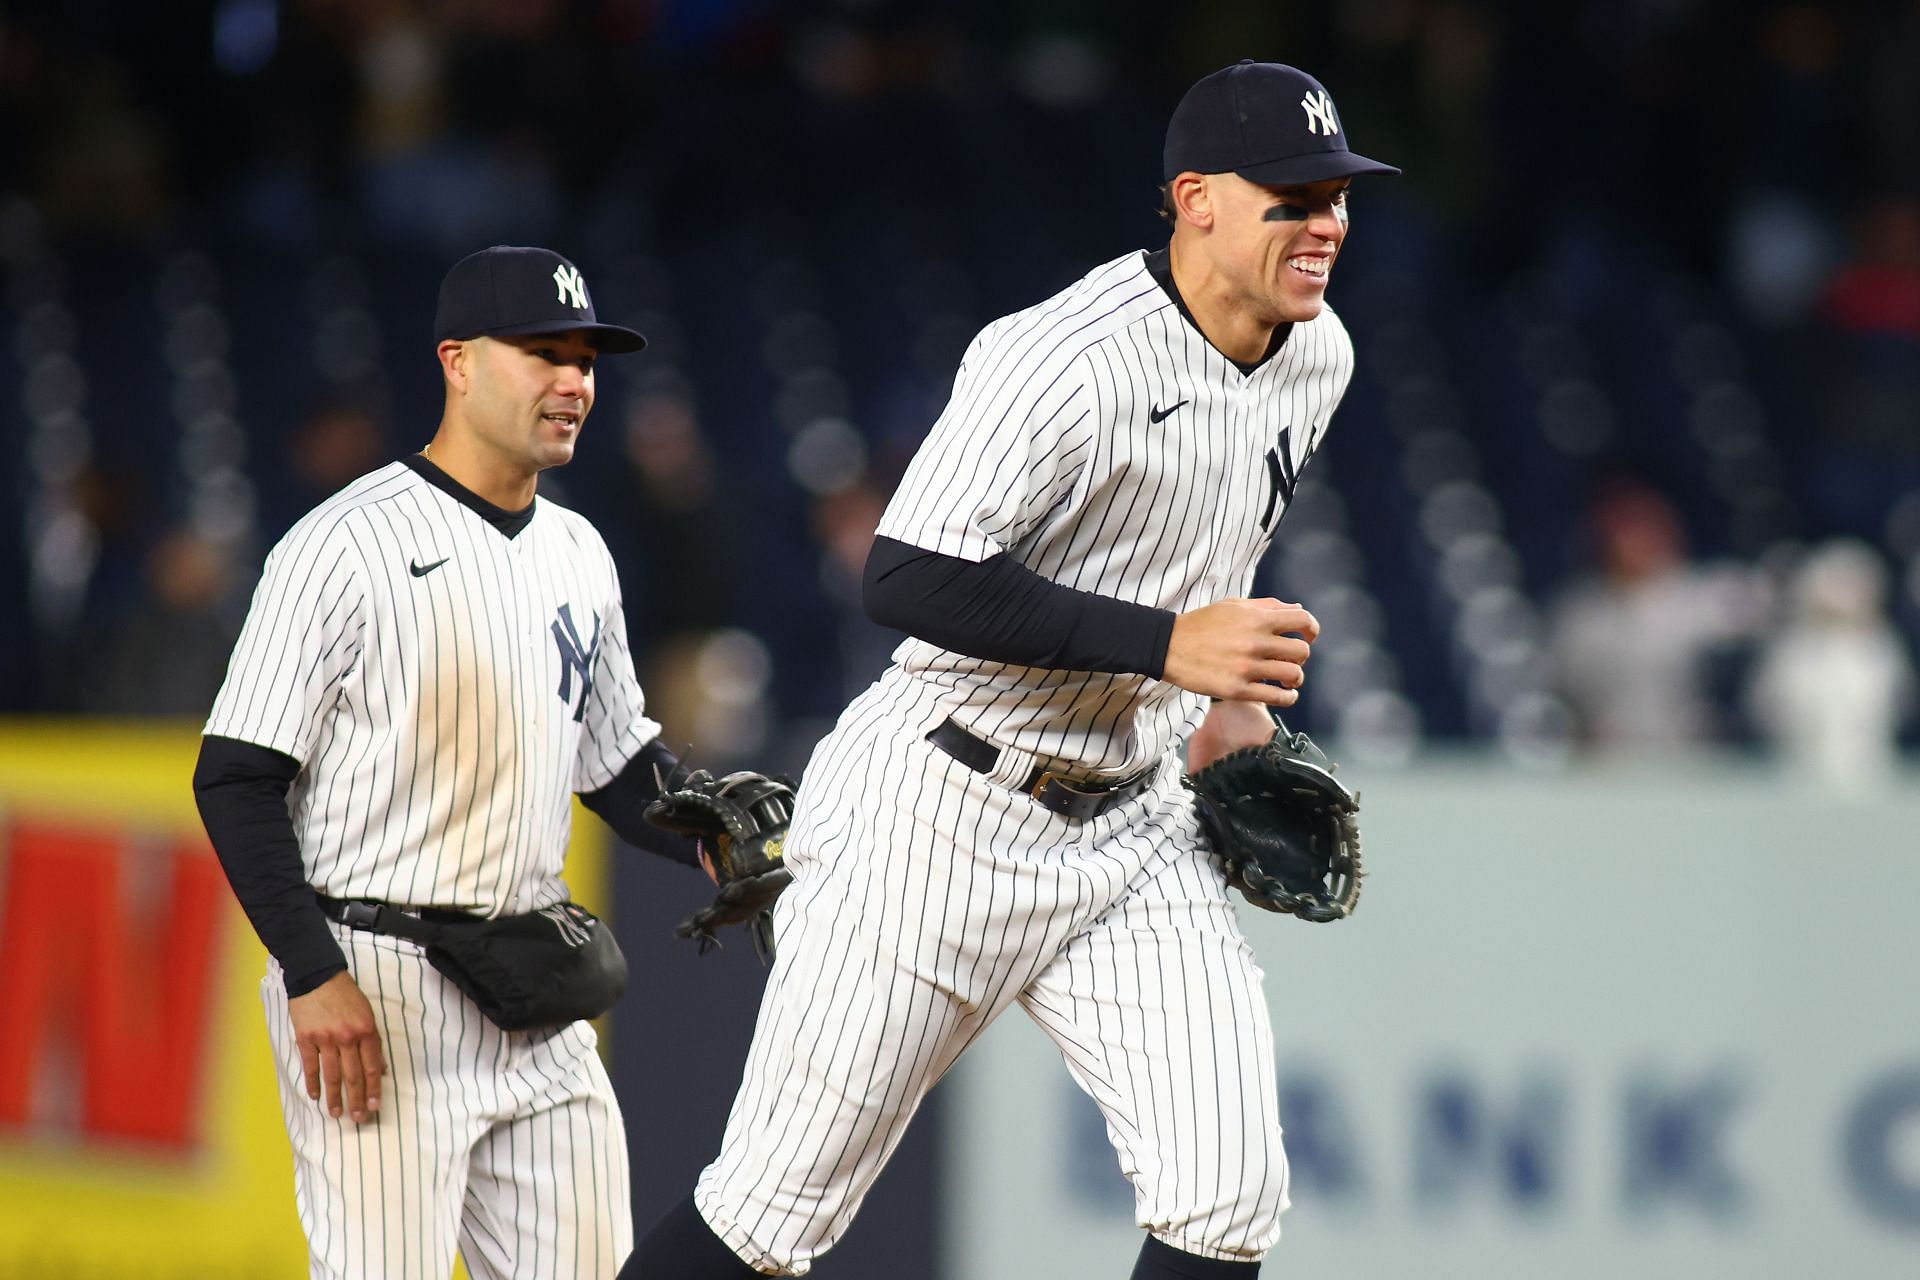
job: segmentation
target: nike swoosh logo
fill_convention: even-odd
[[[1155,406],[1150,411],[1150,421],[1155,424],[1159,423],[1190,401],[1184,399],[1163,410]]]
[[[447,557],[424,566],[417,563],[410,562],[410,570],[413,576],[417,578],[425,576],[448,562],[451,557]]]

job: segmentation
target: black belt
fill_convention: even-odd
[[[1157,771],[1151,767],[1128,779],[1106,784],[1072,781],[1036,766],[1019,788],[1048,810],[1075,819],[1088,820],[1141,793],[1150,785]],[[961,764],[978,773],[990,773],[998,762],[1000,750],[948,718],[926,735],[926,739]]]
[[[337,899],[315,890],[315,900],[327,918],[349,927],[425,943],[436,941],[440,935],[433,925],[447,923],[474,922],[483,918],[448,907],[405,908],[377,900],[365,899]]]

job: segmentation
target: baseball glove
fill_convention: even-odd
[[[1357,815],[1360,798],[1332,776],[1335,767],[1304,733],[1290,733],[1276,714],[1277,731],[1269,742],[1229,753],[1184,779],[1194,794],[1196,814],[1230,882],[1254,905],[1316,923],[1345,919],[1356,907],[1363,873]]]
[[[715,930],[745,922],[763,960],[772,955],[771,907],[792,878],[783,861],[783,842],[793,810],[794,789],[788,780],[743,770],[717,778],[699,769],[650,804],[644,816],[657,827],[695,838],[719,889],[713,901],[675,929],[676,936],[698,940],[701,954],[720,943]]]

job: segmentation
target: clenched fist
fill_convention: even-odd
[[[1211,697],[1288,707],[1297,701],[1312,643],[1319,636],[1319,623],[1305,608],[1271,598],[1249,599],[1226,599],[1177,616],[1163,668],[1163,679],[1184,689]]]

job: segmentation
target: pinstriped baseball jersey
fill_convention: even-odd
[[[1136,1198],[1136,1221],[1174,1250],[1231,1263],[1256,1261],[1277,1241],[1289,1194],[1262,977],[1182,788],[1175,748],[1204,718],[1203,700],[1156,679],[989,663],[912,638],[815,750],[784,849],[794,884],[777,907],[777,948],[747,1069],[718,1156],[701,1175],[693,1205],[734,1254],[770,1274],[801,1275],[846,1229],[928,1090],[999,1014],[1018,1006],[1057,1043],[1070,1073],[1099,1106]],[[1293,326],[1270,358],[1246,371],[1210,345],[1155,275],[1155,259],[1133,254],[1100,267],[1051,300],[988,325],[967,352],[949,405],[914,458],[878,529],[881,536],[975,562],[1002,554],[1069,588],[1183,612],[1246,592],[1304,465],[1322,438],[1352,372],[1352,344],[1330,310]],[[1145,790],[1083,821],[1044,807],[1027,788],[1034,767],[1150,774]],[[993,746],[992,764],[965,764],[929,738],[950,717]]]
[[[988,325],[963,358],[951,400],[911,464],[878,527],[880,535],[974,562],[1004,553],[1051,580],[1077,589],[1179,612],[1245,594],[1294,488],[1294,478],[1320,443],[1351,377],[1354,351],[1344,327],[1331,309],[1292,327],[1278,353],[1246,373],[1198,334],[1135,252],[1105,264],[1053,298]],[[1134,772],[1154,762],[1200,723],[1205,699],[1143,676],[1045,670],[975,659],[911,638],[895,652],[899,667],[947,692],[946,708],[959,722],[996,743],[1080,772]]]
[[[660,727],[646,716],[632,664],[615,566],[600,536],[583,517],[540,498],[527,525],[510,539],[473,509],[398,461],[355,482],[300,520],[272,552],[205,731],[277,750],[303,763],[288,800],[310,882],[331,896],[460,908],[488,916],[529,911],[566,897],[559,873],[570,830],[572,793],[605,786]]]
[[[570,829],[572,793],[604,787],[659,730],[645,715],[629,652],[617,575],[603,542],[584,518],[539,498],[523,523],[502,528],[424,463],[397,463],[359,479],[303,518],[272,551],[205,732],[269,747],[302,762],[287,802],[309,882],[329,895],[501,915],[533,911],[567,896],[559,875]],[[365,1123],[331,1115],[307,1097],[291,1007],[277,962],[261,984],[295,1159],[296,1197],[315,1277],[377,1276],[445,1280],[457,1247],[475,1278],[612,1276],[631,1247],[627,1152],[619,1108],[587,1023],[529,1032],[504,1032],[425,958],[419,944],[330,924],[354,982],[370,1001],[389,1070],[382,1110]]]

